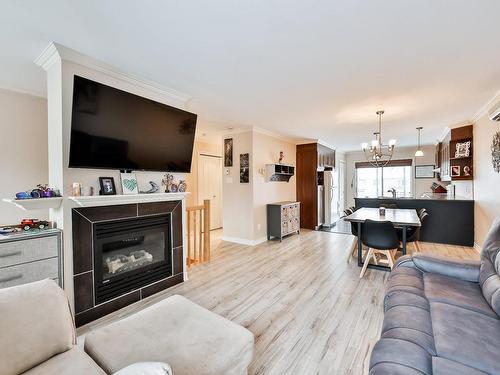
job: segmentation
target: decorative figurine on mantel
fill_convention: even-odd
[[[162,186],[165,186],[165,193],[172,192],[172,186],[174,182],[174,176],[171,174],[167,173],[164,176],[163,180],[162,178]]]
[[[278,163],[281,164],[283,163],[284,159],[284,152],[282,151],[280,151],[279,155],[279,159]]]

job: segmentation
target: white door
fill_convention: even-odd
[[[222,227],[222,157],[200,154],[198,161],[198,204],[202,204],[205,199],[210,199],[210,230]]]
[[[345,173],[346,165],[344,160],[340,160],[338,174],[339,172],[338,181],[338,188],[339,192],[338,209],[340,215],[342,215],[345,208]]]

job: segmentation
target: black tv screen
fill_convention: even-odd
[[[196,125],[197,115],[84,78],[75,75],[74,80],[69,168],[93,168],[179,172],[190,172]]]

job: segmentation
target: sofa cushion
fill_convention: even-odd
[[[432,302],[440,302],[460,306],[492,317],[497,319],[497,314],[493,311],[482,295],[480,284],[431,273],[424,273],[425,294],[427,299]]]
[[[405,340],[389,338],[381,338],[374,346],[370,360],[370,375],[386,375],[390,374],[395,375],[407,375],[419,374],[432,375],[432,356],[419,346]]]
[[[481,254],[480,283],[484,297],[498,316],[500,313],[500,215],[494,222],[485,240]]]
[[[500,369],[499,351],[500,345],[500,319],[493,318],[484,314],[460,307],[448,304],[437,302],[431,302],[431,314],[435,345],[438,356],[448,359],[487,373],[494,374],[500,374]]]
[[[393,307],[386,311],[382,329],[382,338],[391,338],[403,340],[410,342],[419,346],[431,355],[435,355],[436,353],[434,344],[433,335],[430,312],[419,307],[402,305]]]
[[[432,360],[433,375],[488,375],[486,373],[461,364],[460,363],[443,358],[439,357],[433,357]]]
[[[170,363],[174,375],[198,375],[243,374],[252,360],[254,339],[252,333],[246,329],[193,303],[181,296],[175,295],[153,305],[131,316],[87,334],[85,340],[85,351],[108,373],[113,373],[135,362],[154,361]]]
[[[17,375],[56,355],[71,349],[75,343],[75,334],[73,321],[65,293],[57,285],[53,280],[46,280],[8,288],[0,289],[0,310],[1,314],[0,325],[0,375]]]
[[[90,357],[81,350],[75,347],[73,349],[57,355],[26,372],[22,375],[101,375],[106,375],[106,373],[100,368],[97,365]]]

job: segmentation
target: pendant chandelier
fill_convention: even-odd
[[[422,151],[421,144],[421,129],[422,131],[423,127],[417,127],[418,138],[417,143],[417,149],[415,153],[415,157],[420,157],[424,156],[423,149]]]
[[[383,167],[387,165],[391,160],[393,156],[396,140],[394,139],[389,140],[388,144],[384,146],[382,139],[381,118],[384,113],[383,109],[376,112],[379,117],[378,131],[373,133],[375,137],[371,142],[369,148],[367,143],[362,143],[361,146],[367,160],[372,166],[377,167]]]

